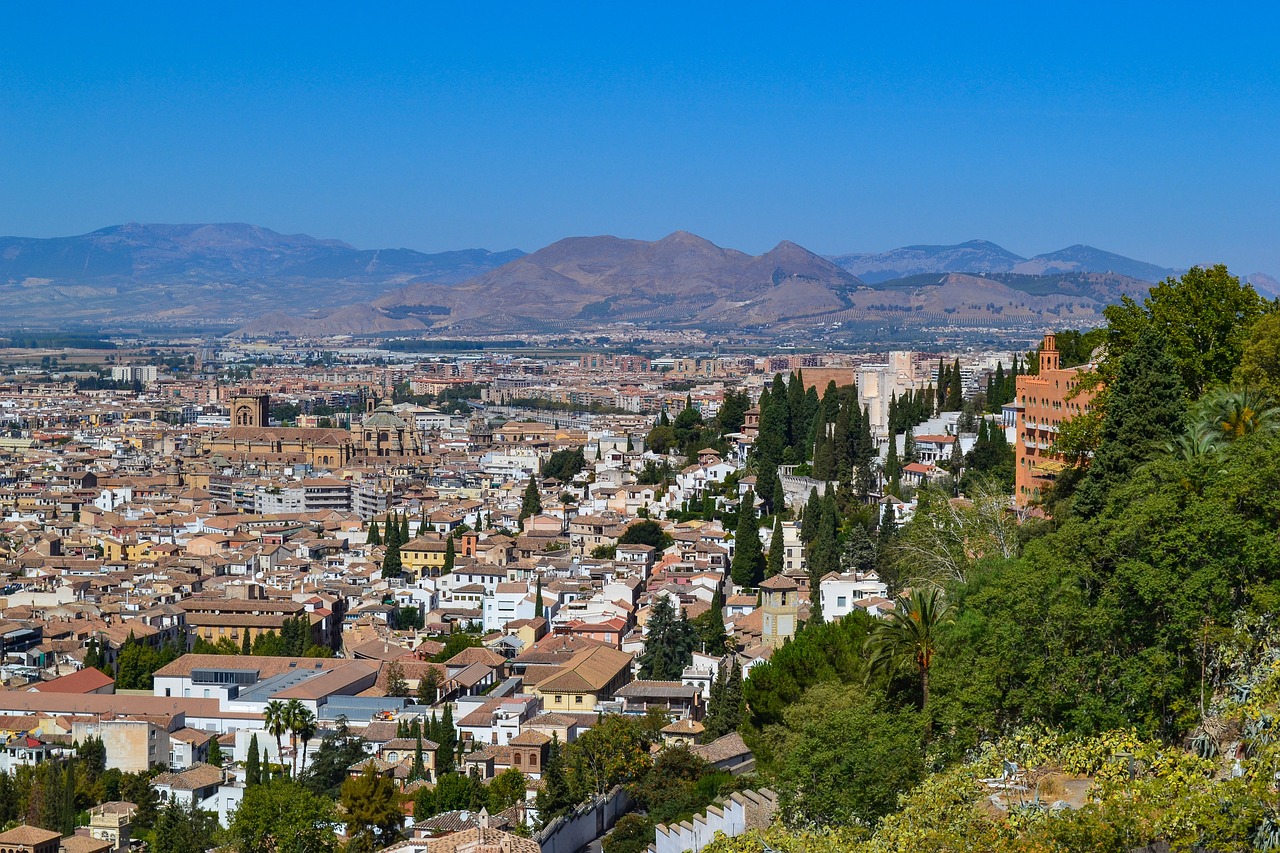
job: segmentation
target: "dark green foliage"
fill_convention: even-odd
[[[719,670],[715,681],[712,686],[708,710],[704,723],[703,741],[710,741],[735,731],[741,726],[745,700],[740,662],[736,656],[728,670],[722,665]]]
[[[240,853],[330,853],[336,849],[335,827],[337,823],[335,802],[312,793],[298,783],[277,780],[255,786],[247,790],[229,828],[229,835]]]
[[[775,516],[774,526],[767,555],[766,566],[766,578],[782,573],[785,565],[785,545],[781,517]]]
[[[601,845],[602,853],[643,853],[655,841],[655,822],[652,818],[638,814],[628,814],[619,819],[611,832],[603,838]]]
[[[401,837],[403,830],[403,816],[392,780],[376,773],[370,761],[370,766],[361,774],[347,779],[342,785],[340,798],[349,839],[348,850],[372,851],[381,849],[394,843]]]
[[[750,408],[750,400],[748,394],[744,391],[740,392],[726,391],[723,401],[716,415],[716,422],[717,428],[722,435],[741,431],[744,424],[746,411]]]
[[[542,478],[552,478],[565,482],[569,481],[586,467],[586,462],[583,449],[576,449],[555,451],[543,465],[541,473]]]
[[[170,802],[160,814],[156,824],[155,842],[152,848],[156,853],[205,853],[218,826],[216,815],[198,809],[193,805],[185,806],[175,801]]]
[[[673,542],[672,538],[663,529],[661,524],[652,520],[644,520],[630,524],[618,539],[617,545],[649,545],[661,552],[670,546]]]
[[[696,633],[699,649],[708,653],[717,654],[723,650],[728,639],[723,616],[724,600],[721,590],[718,586],[714,593],[709,609],[704,613],[696,617],[690,622]]]
[[[524,520],[542,512],[542,505],[536,477],[531,477],[523,494],[521,510],[518,519],[522,528]]]
[[[537,791],[536,804],[540,819],[544,825],[553,819],[565,813],[575,804],[568,783],[563,746],[559,741],[557,735],[553,733],[542,773],[542,787]]]
[[[971,493],[973,483],[977,480],[997,482],[1006,492],[1013,493],[1015,470],[1015,454],[1013,446],[1008,443],[1003,427],[984,418],[979,422],[976,442],[966,457],[965,473],[960,485],[962,492]]]
[[[1206,268],[1194,267],[1178,279],[1168,279],[1154,287],[1141,305],[1127,297],[1103,310],[1108,322],[1107,355],[1102,367],[1109,384],[1114,372],[1111,367],[1121,364],[1130,351],[1138,348],[1144,331],[1155,334],[1174,365],[1174,371],[1189,398],[1195,399],[1214,383],[1226,383],[1241,360],[1252,324],[1268,310],[1268,305],[1248,284],[1244,285],[1222,265]]]
[[[388,579],[401,577],[403,570],[403,566],[400,551],[400,543],[397,541],[389,545],[386,550],[381,566],[381,576]]]
[[[311,756],[300,783],[317,795],[336,800],[339,795],[341,786],[349,774],[347,769],[368,755],[362,739],[340,730],[337,734],[325,738]]]
[[[652,606],[646,626],[644,650],[638,659],[640,664],[640,678],[648,680],[679,680],[684,668],[692,662],[692,654],[697,644],[697,633],[682,612],[677,615],[668,595],[660,595]]]
[[[206,758],[206,763],[216,767],[222,767],[224,760],[220,742],[216,733],[210,739],[209,745]]]
[[[805,690],[815,684],[826,682],[849,684],[862,683],[868,672],[862,649],[873,620],[861,612],[854,612],[836,622],[822,623],[811,621],[790,642],[778,649],[767,663],[757,665],[743,686],[746,705],[750,710],[749,722],[757,731],[767,725],[782,723],[783,709],[799,700]]]
[[[256,733],[251,736],[245,763],[245,778],[246,786],[252,786],[262,783],[259,747]]]
[[[367,543],[371,546],[377,546],[382,544],[382,539],[376,519],[370,521],[369,529],[367,539]]]
[[[1163,347],[1161,335],[1151,330],[1141,332],[1135,346],[1120,360],[1115,380],[1108,389],[1106,415],[1102,424],[1099,447],[1078,489],[1073,508],[1082,515],[1095,515],[1107,502],[1110,492],[1128,480],[1137,467],[1182,433],[1185,416],[1184,390],[1176,364]]]
[[[770,733],[775,742],[776,774],[780,797],[780,812],[791,825],[847,825],[857,823],[872,825],[894,809],[899,795],[913,786],[923,775],[922,731],[915,712],[888,709],[883,697],[834,685],[824,685],[809,692],[802,701],[786,711],[785,725]]]
[[[734,583],[743,587],[755,587],[764,579],[765,562],[754,503],[754,493],[748,490],[741,503],[738,523],[735,532],[735,549],[731,566],[731,575]]]

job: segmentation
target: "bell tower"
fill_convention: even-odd
[[[269,414],[270,408],[269,395],[250,395],[241,393],[230,398],[231,423],[233,427],[252,427],[261,428],[269,425]]]

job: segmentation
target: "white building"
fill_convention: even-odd
[[[871,598],[888,598],[888,588],[874,571],[866,573],[827,574],[820,582],[820,597],[823,619],[828,622],[837,620],[858,608],[856,602]]]

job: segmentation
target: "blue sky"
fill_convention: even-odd
[[[339,238],[361,247],[534,249],[563,236],[595,233],[654,239],[679,228],[755,253],[788,238],[824,254],[985,238],[1025,255],[1083,242],[1168,266],[1224,260],[1237,272],[1280,272],[1280,66],[1274,45],[1280,14],[1268,5],[1066,4],[1024,4],[633,4],[382,4],[372,13],[356,4],[10,4],[0,34],[0,234],[42,236],[80,233],[120,222],[246,221],[284,231]]]

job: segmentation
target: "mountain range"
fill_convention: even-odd
[[[1052,275],[1066,273],[1112,273],[1154,283],[1176,274],[1177,270],[1139,261],[1084,245],[1074,245],[1057,251],[1025,258],[988,241],[974,240],[955,245],[916,245],[879,253],[858,253],[833,256],[832,261],[870,284],[925,273],[959,272],[972,273],[1011,273],[1025,275]]]
[[[361,250],[336,240],[282,234],[247,224],[165,225],[128,224],[65,238],[0,238],[0,322],[11,325],[81,322],[102,325],[235,325],[243,333],[312,335],[435,332],[454,334],[536,331],[576,331],[618,322],[650,327],[800,332],[860,324],[902,327],[1099,323],[1101,308],[1125,295],[1141,296],[1149,285],[1177,271],[1081,245],[1025,258],[981,239],[950,246],[910,246],[886,252],[820,256],[787,240],[759,256],[719,246],[682,230],[654,242],[606,236],[566,238],[532,253],[476,249],[429,254],[407,249]],[[1275,280],[1258,273],[1250,278],[1263,292],[1277,287]]]
[[[13,323],[71,319],[110,322],[132,317],[159,323],[206,320],[247,320],[280,306],[282,289],[288,288],[288,303],[310,308],[348,303],[356,293],[370,298],[417,281],[459,282],[524,255],[518,250],[496,252],[478,249],[429,254],[407,249],[360,250],[339,241],[281,234],[265,228],[240,223],[176,225],[129,223],[71,237],[49,238],[0,237],[0,311]]]

